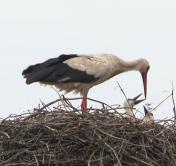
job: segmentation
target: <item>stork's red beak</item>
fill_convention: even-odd
[[[143,72],[141,73],[143,81],[144,93],[146,99],[147,93],[147,72]]]

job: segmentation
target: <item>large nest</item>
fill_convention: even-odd
[[[112,166],[110,165],[123,166],[176,166],[176,137],[175,124],[172,120],[150,123],[146,123],[141,120],[127,118],[125,115],[118,113],[118,111],[103,104],[102,109],[92,109],[93,111],[86,117],[82,117],[81,111],[71,106],[65,98],[57,107],[47,107],[55,102],[50,103],[42,108],[36,109],[31,113],[15,116],[11,116],[1,121],[0,126],[0,165],[5,166],[46,166],[52,166],[56,165],[61,166],[73,165],[78,166],[91,165]]]

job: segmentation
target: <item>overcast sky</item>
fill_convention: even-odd
[[[39,84],[26,85],[24,80],[21,75],[22,70],[28,66],[57,56],[61,54],[78,53],[111,53],[116,54],[122,58],[131,60],[141,57],[146,58],[150,63],[151,67],[148,78],[148,95],[146,103],[151,103],[155,106],[170,93],[172,86],[172,81],[175,81],[174,86],[176,87],[176,31],[176,0],[79,0],[0,0],[0,72],[1,84],[0,88],[1,102],[0,117],[5,117],[12,113],[19,114],[24,112],[37,106],[41,101],[48,102],[56,99],[57,95],[55,91],[49,87],[40,86]],[[111,104],[123,104],[124,97],[117,85],[118,80],[129,98],[143,92],[142,81],[138,72],[129,72],[115,77],[109,81],[95,87],[90,90],[89,97]],[[169,99],[154,112],[156,118],[163,118],[173,116],[171,99]],[[75,94],[69,94],[68,97],[75,97]]]

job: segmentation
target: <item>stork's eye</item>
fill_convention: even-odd
[[[147,72],[150,68],[150,67],[149,65],[147,68]]]

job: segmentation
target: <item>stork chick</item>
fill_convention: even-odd
[[[154,117],[153,113],[149,112],[145,106],[143,106],[144,108],[145,115],[143,120],[145,121],[143,122],[153,122],[154,121]]]
[[[63,54],[56,58],[50,59],[42,63],[35,64],[30,66],[23,71],[22,74],[26,79],[26,83],[29,84],[36,82],[41,82],[39,83],[45,84],[54,85],[61,90],[65,90],[66,92],[75,91],[76,93],[80,93],[83,97],[81,105],[82,110],[85,115],[87,112],[87,96],[88,92],[92,87],[101,83],[121,73],[129,71],[139,71],[141,75],[143,80],[144,94],[146,99],[147,93],[147,74],[150,67],[148,61],[142,58],[132,61],[126,61],[114,55],[110,54],[85,55],[81,55],[75,54],[67,55]]]
[[[132,99],[127,99],[124,103],[123,105],[127,116],[131,118],[134,118],[134,113],[133,112],[134,106],[138,104],[143,101],[144,101],[144,99],[140,100],[136,100],[143,94],[139,94],[139,95],[135,97]]]

